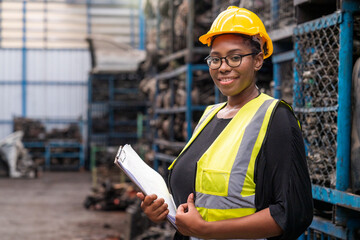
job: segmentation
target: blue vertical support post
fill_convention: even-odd
[[[280,63],[276,62],[277,63],[273,63],[273,71],[274,89],[274,97],[278,99],[280,99],[282,97],[281,90],[281,82],[280,67]]]
[[[354,1],[350,0],[344,0],[342,3],[342,8],[343,20],[340,24],[340,49],[339,53],[338,90],[338,106],[339,104],[337,125],[338,129],[337,140],[338,146],[337,144],[336,181],[336,189],[342,191],[346,191],[350,184],[350,173],[351,139],[351,93],[352,81],[353,29],[353,13],[360,5]],[[346,225],[350,221],[351,217],[347,211],[339,206],[337,206],[336,209],[335,222],[341,225]],[[355,239],[352,233],[354,226],[348,226],[349,229],[352,236],[348,236],[348,239]]]
[[[139,2],[139,45],[138,49],[143,50],[145,50],[146,38],[146,33],[145,35],[146,28],[146,24],[143,10],[142,5],[142,0],[137,1]]]
[[[143,121],[144,115],[140,112],[138,112],[137,115],[137,138],[140,139],[142,137],[143,133]]]
[[[279,13],[278,15],[279,11],[279,3],[278,1],[280,0],[271,0],[271,17],[272,25],[276,25],[274,24],[278,23],[279,19],[278,20]]]
[[[85,153],[84,148],[85,150],[84,143],[80,143],[79,150],[79,168],[84,168],[85,166]],[[79,126],[81,130],[81,136],[84,136],[84,120],[82,117],[79,123],[77,123],[81,126]]]
[[[294,78],[293,93],[294,91],[293,98],[293,107],[302,107],[303,105],[303,101],[302,97],[300,80],[299,75],[295,66],[297,64],[294,64],[293,74]],[[301,60],[301,56],[298,44],[299,43],[295,42],[294,47],[295,54],[294,61],[295,63],[299,64]]]
[[[92,73],[89,73],[88,90],[88,110],[87,129],[88,129],[87,136],[87,148],[84,152],[84,149],[83,152],[83,156],[85,155],[85,151],[87,152],[88,155],[90,155],[91,151],[91,146],[90,146],[92,131],[92,122],[91,109],[90,109],[92,104],[91,104],[93,99],[92,98],[92,85],[93,77]],[[91,15],[91,0],[86,0],[86,16],[87,30],[87,34],[90,36],[92,32]]]
[[[46,144],[45,147],[45,167],[48,171],[50,169],[51,161],[51,149],[50,144]]]
[[[86,8],[87,20],[86,18],[87,22],[87,32],[89,36],[92,32],[91,27],[92,29],[91,18],[91,0],[86,0]]]
[[[186,113],[187,131],[187,141],[191,139],[190,138],[192,134],[192,103],[191,94],[193,78],[192,73],[192,64],[188,63],[187,66],[187,70],[186,75],[187,73],[186,80]]]
[[[26,117],[27,113],[26,103],[27,95],[27,60],[26,35],[26,18],[27,2],[25,1],[23,1],[23,16],[22,21],[23,25],[22,32],[23,33],[22,40],[22,85],[21,83],[22,89],[22,116],[25,117]]]
[[[134,10],[132,5],[130,5],[130,44],[134,49],[135,47],[135,39],[134,30],[135,26],[134,21],[135,18],[134,14]]]
[[[88,83],[88,120],[87,118],[88,124],[88,145],[90,148],[90,141],[92,133],[92,118],[91,114],[92,110],[91,107],[93,99],[92,98],[92,93],[93,89],[92,88],[92,84],[94,76],[91,74],[89,74]]]
[[[351,127],[351,95],[352,73],[353,28],[353,19],[352,15],[353,7],[352,1],[343,1],[343,20],[340,24],[340,49],[339,53],[338,90],[338,103],[339,105],[337,127],[338,127],[337,141],[338,145],[337,147],[336,180],[336,189],[339,190],[344,191],[349,187],[350,175],[350,153],[351,149],[350,145]]]
[[[279,54],[273,55],[272,60],[273,66],[273,70],[274,90],[274,97],[278,99],[280,99],[282,96],[281,87],[283,78],[282,80],[281,77],[281,64],[287,61],[292,61],[290,60],[294,59],[294,51],[291,50],[291,51],[284,52]]]
[[[79,169],[83,169],[85,165],[84,150],[83,145],[80,144],[79,149]]]

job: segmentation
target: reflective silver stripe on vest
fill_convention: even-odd
[[[261,128],[266,113],[268,108],[275,99],[271,99],[265,101],[260,107],[246,128],[231,171],[229,183],[228,197],[218,196],[196,192],[196,206],[211,209],[225,209],[240,208],[255,208],[255,195],[248,196],[244,197],[240,195],[244,182],[253,149]]]
[[[213,111],[214,110],[218,107],[224,103],[221,103],[213,105],[209,111],[202,117],[196,126],[193,132],[194,133],[196,132],[199,127],[205,120]]]
[[[255,197],[254,195],[245,197],[241,197],[239,193],[237,197],[227,197],[211,195],[198,192],[196,192],[196,207],[201,207],[211,209],[222,209],[245,208],[254,208]]]

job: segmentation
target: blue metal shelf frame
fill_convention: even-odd
[[[51,167],[51,157],[64,158],[79,158],[78,170],[79,169],[83,168],[85,164],[84,145],[82,142],[73,141],[73,140],[68,141],[66,139],[62,140],[53,141],[55,140],[49,140],[41,142],[39,141],[29,141],[23,142],[24,146],[29,149],[34,148],[44,148],[44,151],[39,154],[45,158],[45,169],[49,170]],[[85,121],[69,119],[36,119],[45,124],[45,125],[56,124],[67,124],[76,123],[80,128],[82,138],[84,135],[84,129]],[[51,153],[51,148],[55,147],[70,148],[77,148],[78,150],[71,153]]]
[[[205,110],[206,106],[200,105],[193,105],[192,103],[191,94],[193,82],[193,72],[198,70],[205,71],[210,70],[206,64],[194,64],[188,63],[184,65],[173,70],[174,71],[158,74],[156,77],[156,85],[155,96],[159,94],[158,82],[162,80],[168,80],[177,76],[183,73],[186,73],[186,83],[185,87],[186,95],[186,105],[183,107],[179,107],[155,109],[154,119],[158,118],[159,114],[164,114],[185,113],[185,120],[187,123],[187,130],[186,128],[188,139],[189,140],[192,134],[192,116],[193,111],[201,111]],[[158,144],[155,142],[153,145],[153,149],[155,153],[154,169],[158,170],[159,165],[159,161],[171,162],[174,160],[174,156],[170,156],[165,154],[158,153]],[[219,91],[214,85],[215,103],[219,103]],[[157,136],[155,133],[155,139]]]
[[[115,83],[119,75],[124,74],[128,74],[128,72],[114,74],[110,73],[105,73],[89,74],[88,87],[88,140],[87,145],[89,150],[92,144],[108,145],[112,138],[116,139],[129,138],[137,140],[139,137],[139,129],[140,125],[139,123],[139,119],[119,121],[115,121],[114,111],[123,108],[135,110],[138,109],[138,112],[145,114],[142,109],[146,107],[146,103],[142,101],[131,102],[127,101],[121,101],[115,100],[115,94],[135,94],[139,93],[139,89],[134,87],[130,88],[116,88]],[[94,108],[95,106],[99,107],[105,114],[105,112],[109,114],[107,121],[109,125],[108,131],[100,133],[94,133],[92,129],[93,129],[93,124],[92,113],[97,112]],[[103,81],[109,83],[106,90],[108,95],[108,100],[95,100],[92,98],[93,94],[93,82],[96,78],[97,81]],[[115,132],[115,127],[118,126],[136,126],[137,128],[136,132]],[[135,79],[126,80],[124,79],[120,81],[131,81]],[[144,121],[142,121],[143,124],[148,124]],[[100,143],[100,138],[102,143]]]
[[[352,75],[353,23],[353,12],[360,10],[360,3],[355,1],[347,0],[342,2],[342,11],[336,12],[330,15],[297,26],[294,30],[295,35],[305,33],[337,24],[340,24],[340,43],[339,60],[338,83],[338,104],[337,109],[332,109],[338,111],[337,126],[338,131],[337,135],[336,166],[336,184],[335,189],[333,189],[317,185],[312,185],[313,198],[337,206],[335,213],[335,224],[326,220],[315,217],[308,231],[307,239],[310,239],[309,231],[316,230],[321,233],[321,237],[323,240],[324,234],[341,239],[355,239],[354,233],[360,226],[360,218],[355,219],[347,213],[354,210],[357,214],[360,210],[360,196],[345,191],[349,188],[350,174],[350,161],[351,119],[351,93]],[[294,105],[297,106],[301,105],[302,93],[300,87],[300,77],[294,67]],[[295,51],[295,62],[299,63],[302,61],[298,45],[295,41],[294,45]],[[316,111],[326,111],[326,108],[310,109]],[[300,239],[306,239],[304,234]],[[344,227],[338,225],[340,224],[344,225]]]
[[[325,239],[325,237],[330,240],[330,236],[333,237],[340,239],[348,239],[349,233],[351,233],[342,227],[338,226],[337,226],[330,221],[322,218],[314,217],[314,218],[310,226],[307,231],[307,236],[304,235],[306,234],[300,235],[302,236],[297,239],[302,240],[318,239],[315,237],[311,238],[311,233],[315,231],[319,234],[321,239]]]
[[[26,1],[23,1],[23,15],[22,20],[23,24],[22,33],[23,31],[22,43],[23,47],[22,45],[22,116],[25,117],[26,117],[27,113],[26,105],[27,95],[27,69],[27,55],[26,40],[27,42],[26,35],[26,11],[27,13]]]
[[[46,148],[45,157],[46,157],[45,162],[45,168],[47,169],[51,169],[51,159],[52,157],[61,158],[79,158],[79,164],[78,168],[80,169],[84,167],[84,152],[83,145],[79,143],[73,142],[72,142],[51,141],[46,144]],[[78,151],[77,152],[65,153],[52,153],[52,148],[71,148],[78,149]]]
[[[337,125],[338,129],[337,140],[338,144],[337,149],[337,167],[336,173],[337,177],[336,186],[336,191],[332,189],[318,186],[314,186],[313,190],[314,198],[321,200],[327,200],[331,203],[335,203],[335,199],[339,199],[348,193],[344,192],[349,186],[350,142],[351,110],[351,83],[352,61],[352,42],[347,39],[352,39],[352,14],[346,11],[342,13],[335,13],[319,20],[326,25],[320,23],[318,27],[324,27],[329,26],[326,24],[336,24],[340,23],[340,48],[339,61],[340,61],[338,77],[339,81],[339,87],[338,92],[339,96],[338,101],[338,118]],[[300,82],[300,79],[295,68],[294,73],[295,86],[294,91],[299,92],[298,86]],[[309,31],[314,28],[314,24],[306,24],[301,26],[305,31]],[[350,207],[360,208],[358,201],[348,203]],[[323,197],[322,194],[326,192],[331,197]],[[295,61],[301,61],[297,54]],[[299,28],[295,28],[295,35],[299,30]],[[298,51],[297,46],[295,42],[295,51]],[[299,97],[295,97],[294,101],[299,99]],[[325,108],[321,108],[320,111],[326,110]],[[319,188],[325,191],[318,191]],[[355,199],[360,197],[356,195]],[[311,110],[315,111],[317,109],[311,109]],[[341,191],[343,193],[339,195]]]
[[[277,54],[272,56],[273,70],[274,90],[274,97],[278,99],[281,99],[282,97],[281,86],[282,82],[281,75],[281,69],[280,64],[283,62],[289,61],[294,59],[295,56],[294,51],[288,51],[288,52]]]
[[[141,7],[139,7],[139,47],[137,47],[141,50],[145,50],[146,40],[146,33],[145,35],[146,23],[144,13]],[[142,0],[138,0],[138,5],[141,6],[142,6]]]
[[[192,135],[192,112],[195,110],[205,110],[205,106],[193,106],[191,100],[191,93],[193,82],[193,71],[200,70],[204,71],[208,71],[209,67],[205,64],[187,64],[186,67],[187,69],[186,74],[187,72],[186,83],[186,97],[187,95],[186,102],[186,115],[187,129],[187,133],[188,139],[189,141]]]

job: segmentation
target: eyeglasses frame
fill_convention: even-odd
[[[251,55],[255,55],[258,53],[251,52],[253,53],[246,54],[240,55],[242,54],[230,54],[224,57],[217,57],[215,58],[219,58],[221,61],[220,66],[216,68],[211,68],[207,60],[212,57],[210,55],[205,58],[204,61],[206,61],[206,62],[210,69],[215,70],[219,69],[222,65],[223,62],[222,59],[224,59],[227,65],[232,68],[235,68],[240,66],[242,62],[243,57],[249,56]],[[241,57],[241,59],[238,65],[236,66],[230,66],[227,58],[228,57],[233,55],[236,55]]]

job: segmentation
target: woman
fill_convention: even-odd
[[[212,79],[223,95],[227,96],[227,102],[211,106],[206,109],[187,145],[170,167],[169,186],[177,206],[176,223],[178,231],[174,239],[189,239],[184,236],[208,239],[295,239],[303,233],[312,221],[312,203],[311,186],[306,163],[304,146],[300,128],[290,106],[283,102],[261,93],[256,86],[255,79],[256,72],[261,69],[264,59],[270,56],[273,50],[272,43],[260,19],[253,13],[243,8],[229,7],[216,18],[209,32],[199,38],[201,42],[211,47],[210,55],[206,59]],[[141,193],[137,195],[142,201],[141,208],[154,223],[164,221],[168,212],[166,203],[154,195],[145,196]]]

